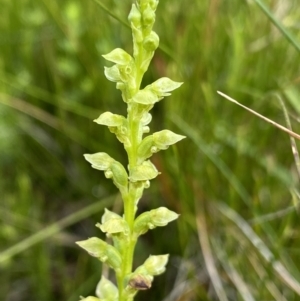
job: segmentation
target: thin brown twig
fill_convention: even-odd
[[[266,121],[274,126],[287,133],[291,136],[299,140],[300,140],[300,135],[279,124],[268,118],[247,107],[243,105],[229,96],[219,91],[217,91],[218,94],[230,101],[236,104],[250,112],[255,115]]]

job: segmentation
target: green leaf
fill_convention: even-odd
[[[142,164],[136,167],[131,171],[130,180],[133,182],[139,181],[143,181],[150,180],[156,177],[159,173],[154,165],[148,160],[148,161],[143,162]]]
[[[92,164],[92,167],[99,170],[103,170],[103,171],[107,170],[110,166],[115,160],[112,158],[107,154],[103,152],[98,152],[100,153],[90,154],[84,154],[85,159]]]
[[[98,117],[98,118],[93,121],[97,123],[98,124],[112,127],[116,127],[121,126],[126,122],[126,118],[124,116],[111,113],[112,112],[106,112],[102,114]]]
[[[132,59],[132,58],[127,52],[120,48],[117,48],[105,55],[101,55],[107,60],[113,62],[120,65],[126,65],[130,63]]]
[[[117,300],[118,298],[118,288],[109,280],[106,277],[102,276],[96,288],[96,295],[102,300]]]

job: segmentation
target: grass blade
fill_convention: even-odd
[[[207,270],[217,295],[220,301],[228,301],[225,290],[223,287],[218,271],[215,265],[215,262],[210,245],[209,238],[204,210],[203,200],[197,201],[195,198],[196,220],[196,224],[198,232],[199,241],[202,251]]]
[[[212,241],[216,254],[224,269],[228,276],[235,285],[235,286],[237,290],[245,301],[255,301],[255,299],[252,294],[248,286],[242,277],[230,261],[229,257],[227,255],[220,244],[215,240]]]
[[[104,208],[112,205],[116,199],[116,196],[114,195],[90,205],[46,227],[34,234],[16,244],[0,253],[0,264],[13,257],[14,256],[23,252],[34,245],[41,242],[58,233],[67,227],[78,222],[83,219],[96,213],[103,210]]]
[[[217,208],[220,212],[234,223],[236,224],[239,229],[240,229],[253,245],[256,249],[267,262],[271,264],[272,267],[277,274],[285,283],[289,287],[300,296],[300,284],[289,272],[283,265],[280,261],[276,260],[275,256],[265,244],[262,240],[242,217],[238,215],[238,213],[229,207],[224,203],[218,203]]]
[[[263,2],[259,0],[254,0],[260,8],[264,13],[270,20],[278,29],[291,44],[295,47],[298,52],[300,52],[300,46],[293,35],[278,21]]]

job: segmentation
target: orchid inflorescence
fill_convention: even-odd
[[[155,19],[155,13],[159,0],[138,0],[132,7],[128,17],[132,31],[133,43],[133,57],[123,49],[117,48],[102,57],[115,64],[111,67],[105,67],[104,73],[108,80],[116,83],[116,88],[121,91],[123,100],[127,105],[127,117],[107,112],[103,113],[94,121],[99,124],[107,126],[110,130],[124,146],[128,156],[128,166],[127,170],[123,165],[104,152],[84,155],[86,160],[96,169],[103,171],[106,177],[112,180],[121,193],[124,205],[124,215],[122,216],[106,209],[99,224],[95,224],[99,229],[112,239],[112,245],[96,237],[77,242],[79,246],[86,250],[90,255],[97,258],[115,271],[117,285],[103,276],[97,286],[96,291],[97,297],[88,296],[82,300],[86,301],[131,301],[139,290],[145,290],[150,288],[154,277],[164,272],[168,259],[168,255],[149,256],[144,263],[133,271],[133,264],[134,250],[139,236],[156,227],[161,227],[176,219],[179,215],[164,206],[141,214],[135,219],[138,203],[143,193],[143,189],[150,187],[150,181],[160,174],[155,166],[149,159],[153,154],[165,149],[186,137],[164,130],[154,133],[143,138],[143,135],[150,132],[149,124],[152,118],[149,112],[155,104],[165,97],[171,95],[170,92],[180,87],[182,83],[173,81],[166,77],[161,78],[140,90],[142,79],[159,44],[159,36],[152,30]]]

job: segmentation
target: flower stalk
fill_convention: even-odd
[[[150,130],[148,125],[151,121],[152,117],[149,112],[157,102],[170,95],[172,91],[180,87],[182,83],[164,77],[141,89],[141,83],[144,75],[159,44],[159,36],[152,30],[155,20],[155,13],[159,0],[138,0],[132,6],[128,19],[131,25],[133,41],[133,57],[120,47],[103,56],[107,60],[115,64],[110,67],[105,67],[104,73],[108,80],[116,83],[116,88],[121,91],[123,100],[127,105],[127,117],[108,112],[104,112],[94,121],[101,125],[105,125],[117,138],[123,144],[128,157],[128,165],[127,169],[120,163],[105,153],[85,154],[85,159],[96,169],[104,171],[106,177],[112,180],[121,193],[124,205],[124,216],[119,215],[106,209],[101,220],[96,226],[108,236],[112,238],[113,246],[96,237],[77,242],[79,246],[86,250],[90,255],[109,265],[116,273],[117,285],[102,276],[96,290],[97,297],[88,297],[82,300],[87,301],[132,301],[139,290],[145,290],[150,288],[154,277],[164,272],[168,259],[168,255],[161,255],[151,256],[140,266],[133,271],[134,250],[139,236],[156,227],[166,226],[170,222],[178,218],[178,214],[164,207],[145,212],[136,218],[136,214],[138,203],[143,194],[144,189],[149,188],[151,180],[158,176],[159,172],[149,159],[154,153],[165,149],[181,140],[185,137],[166,130],[154,133],[143,138]]]

